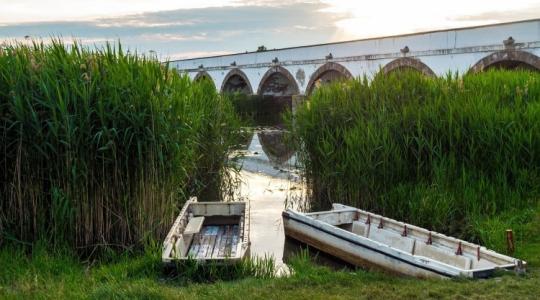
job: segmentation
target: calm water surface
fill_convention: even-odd
[[[267,257],[274,257],[278,270],[283,268],[283,258],[285,239],[281,214],[287,203],[291,203],[291,199],[298,199],[302,197],[302,187],[296,167],[296,157],[293,150],[284,141],[285,132],[281,129],[265,127],[254,130],[253,135],[246,148],[241,150],[243,155],[240,161],[242,168],[240,175],[242,182],[238,192],[239,197],[250,202],[250,229],[251,251],[252,256]]]

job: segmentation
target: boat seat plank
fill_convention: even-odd
[[[192,234],[199,233],[203,225],[205,217],[201,217],[194,217],[190,219],[183,233],[186,234]]]
[[[472,259],[472,264],[471,269],[484,268],[492,268],[497,266],[497,264],[489,260],[481,258],[480,260],[474,259]]]
[[[363,237],[367,237],[368,235],[369,229],[369,225],[368,225],[363,222],[358,221],[354,221],[352,224],[352,227],[351,232],[358,235]]]
[[[426,257],[453,266],[466,270],[471,269],[472,261],[470,258],[447,251],[445,251],[432,245],[430,245],[423,243],[418,243],[415,248],[415,251],[414,255]]]
[[[194,235],[181,235],[179,236],[178,236],[176,241],[175,244],[175,256],[178,257],[182,257],[187,255],[188,253],[189,246],[192,240],[193,236]]]
[[[347,210],[348,211],[333,211],[322,213],[316,213],[310,214],[310,218],[311,217],[315,219],[335,226],[344,224],[348,224],[352,223],[356,216],[356,212]]]
[[[415,242],[415,240],[410,238],[401,236],[401,234],[373,226],[369,231],[369,238],[376,241],[394,248],[401,250],[410,254],[412,254]]]

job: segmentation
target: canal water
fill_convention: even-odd
[[[305,211],[307,207],[305,188],[299,173],[297,158],[286,139],[286,132],[278,127],[260,127],[255,129],[245,148],[240,151],[241,158],[239,162],[242,168],[239,174],[241,182],[237,195],[238,199],[249,202],[250,206],[250,230],[251,252],[252,257],[272,257],[275,262],[277,275],[288,274],[287,260],[306,248],[306,245],[293,240],[285,238],[281,212],[287,208]],[[325,265],[335,269],[341,269],[349,265],[314,249],[309,249],[308,254],[319,264]]]
[[[281,214],[284,209],[302,198],[303,188],[297,168],[296,156],[293,149],[285,141],[285,130],[275,127],[261,127],[253,130],[252,136],[245,149],[241,149],[241,158],[239,162],[242,168],[239,175],[241,183],[236,195],[241,199],[250,203],[250,229],[251,251],[252,256],[265,257],[272,257],[275,261],[278,273],[286,268],[283,262],[285,239]]]

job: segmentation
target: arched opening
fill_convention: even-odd
[[[538,69],[526,63],[519,61],[502,61],[500,62],[494,63],[485,68],[485,70],[495,69],[512,70],[521,70],[538,71]]]
[[[540,57],[524,51],[514,50],[507,50],[505,51],[495,52],[485,57],[479,61],[470,69],[469,73],[476,73],[492,69],[496,69],[517,70],[515,69],[540,71]]]
[[[349,79],[353,77],[351,73],[343,66],[339,64],[330,62],[325,64],[315,71],[311,76],[306,89],[306,95],[310,95],[316,88],[322,85],[338,80],[342,80]]]
[[[248,95],[253,94],[253,91],[250,83],[245,73],[238,69],[232,69],[226,76],[223,81],[221,92],[224,93],[240,93]]]
[[[281,121],[280,118],[275,119],[274,117],[279,115],[287,109],[291,109],[292,105],[292,95],[299,95],[299,88],[293,76],[285,68],[277,66],[270,69],[265,73],[261,80],[257,93],[259,99],[258,102],[258,109],[259,113],[275,123],[279,123],[274,125],[280,125]]]
[[[434,72],[425,64],[418,59],[408,57],[399,58],[394,60],[387,64],[383,67],[382,72],[385,75],[392,72],[407,71],[416,71],[420,72],[426,76],[432,77],[436,76]]]
[[[277,66],[270,69],[265,73],[261,80],[258,90],[257,94],[262,96],[285,97],[290,97],[299,93],[299,89],[293,76],[285,68]]]
[[[195,82],[202,81],[202,80],[210,82],[214,85],[215,88],[215,84],[211,76],[205,71],[199,71],[201,72],[197,73],[193,80]]]

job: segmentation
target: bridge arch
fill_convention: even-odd
[[[249,94],[247,95],[253,94],[253,90],[248,78],[246,74],[242,70],[235,68],[230,71],[225,77],[222,84],[221,89],[221,93],[228,92],[239,92],[245,94]]]
[[[493,68],[513,69],[517,69],[521,68],[526,69],[540,71],[540,57],[537,56],[528,52],[517,50],[506,50],[493,53],[483,58],[474,65],[469,71],[469,73],[476,73],[484,71]]]
[[[394,60],[385,65],[382,70],[382,74],[387,74],[391,72],[399,70],[408,69],[416,70],[427,76],[432,77],[436,76],[432,69],[424,63],[418,59],[409,57],[403,57]]]
[[[202,80],[206,80],[210,81],[215,87],[215,83],[213,79],[208,72],[204,71],[199,71],[195,76],[193,80],[195,82]]]
[[[269,69],[263,76],[260,82],[258,87],[257,94],[263,96],[267,95],[280,97],[281,96],[290,96],[299,94],[299,89],[295,79],[289,71],[284,68],[280,66],[276,66]]]
[[[316,70],[311,76],[306,88],[306,95],[310,95],[316,87],[317,87],[318,83],[325,84],[335,80],[346,79],[350,79],[354,76],[343,66],[337,63],[331,62],[327,62]]]

